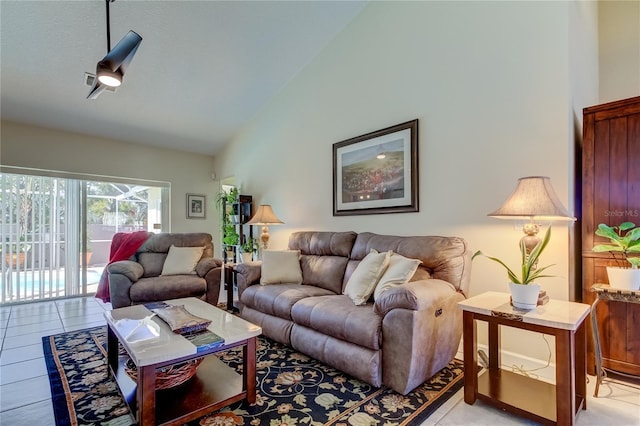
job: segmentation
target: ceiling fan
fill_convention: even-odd
[[[111,50],[110,33],[110,3],[116,0],[105,0],[106,6],[106,17],[107,53],[105,57],[97,63],[96,70],[96,77],[89,93],[86,99],[95,99],[106,89],[110,87],[114,88],[121,85],[123,76],[127,68],[131,62],[143,38],[131,29]]]

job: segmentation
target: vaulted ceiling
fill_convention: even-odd
[[[131,28],[139,33],[143,40],[116,93],[104,92],[95,100],[86,99],[90,88],[84,84],[84,72],[95,73],[96,64],[107,52],[106,29],[106,5],[104,0],[64,1],[25,1],[1,0],[0,5],[0,24],[1,61],[0,102],[2,119],[96,136],[213,155],[222,147],[362,11],[367,1],[144,1],[118,0],[110,4],[112,48]]]

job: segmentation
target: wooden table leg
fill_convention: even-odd
[[[556,420],[558,425],[574,425],[576,403],[575,394],[576,396],[575,378],[576,360],[575,336],[573,332],[569,330],[558,330],[555,334],[556,343]]]
[[[247,342],[243,349],[244,354],[243,355],[243,387],[247,393],[247,400],[250,404],[254,404],[256,400],[256,338],[252,336]]]
[[[473,313],[468,311],[463,311],[463,346],[464,368],[464,401],[468,404],[474,404],[476,400],[476,395],[478,383],[477,358],[476,326]]]
[[[586,411],[587,405],[587,376],[586,369],[587,371],[586,350],[586,321],[583,321],[580,325],[575,334],[575,381],[575,390],[576,394],[582,401],[582,409]]]
[[[489,362],[488,369],[496,369],[500,368],[501,363],[500,342],[500,335],[499,326],[496,322],[492,321],[488,321],[488,338]]]
[[[155,426],[156,392],[155,393],[156,382],[156,371],[154,366],[145,366],[143,367],[138,367],[138,380],[136,397],[137,401],[137,421],[140,426]]]

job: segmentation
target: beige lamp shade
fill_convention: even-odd
[[[541,176],[521,177],[515,190],[499,209],[487,215],[493,217],[506,219],[555,220],[571,221],[575,220],[562,204],[554,190],[548,177]]]
[[[261,240],[263,244],[263,249],[267,249],[270,236],[268,230],[268,225],[283,224],[283,223],[275,214],[272,209],[271,205],[260,205],[257,210],[253,217],[246,223],[249,225],[261,225],[264,227],[262,229]]]
[[[271,205],[260,205],[257,210],[253,217],[246,224],[253,225],[261,225],[284,224],[275,214],[272,209]]]

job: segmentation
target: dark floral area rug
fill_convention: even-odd
[[[430,380],[405,396],[385,388],[375,388],[278,343],[262,337],[258,340],[257,357],[257,400],[253,406],[241,401],[189,424],[193,426],[279,425],[333,425],[337,426],[356,425],[419,425],[463,385],[463,363],[456,359]],[[106,326],[43,337],[43,343],[57,425],[129,425],[134,423],[114,380],[109,376],[106,361]],[[242,367],[241,350],[233,349],[218,355],[221,360],[240,372]]]

